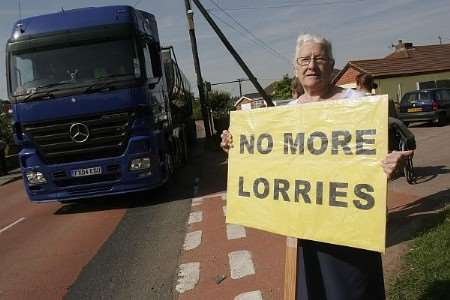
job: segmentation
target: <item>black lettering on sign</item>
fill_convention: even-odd
[[[316,204],[321,205],[322,205],[323,201],[323,182],[319,181],[316,184]]]
[[[266,133],[264,133],[260,135],[257,140],[257,148],[259,153],[262,154],[267,154],[271,152],[273,148],[273,140],[271,135]],[[263,141],[266,140],[267,140],[267,146],[263,148]]]
[[[244,191],[244,186],[243,188],[244,182],[244,177],[240,176],[239,177],[239,196],[246,197],[250,197],[250,192]]]
[[[288,180],[282,179],[274,179],[274,200],[279,200],[280,193],[282,196],[284,201],[290,201],[288,194],[289,187],[290,185]]]
[[[325,133],[318,131],[312,133],[308,139],[307,145],[308,147],[309,152],[314,155],[318,155],[322,154],[326,151],[328,144],[328,139]],[[317,149],[314,148],[314,139],[317,138],[320,140],[320,147]]]
[[[240,137],[240,154],[244,154],[244,147],[246,148],[248,153],[250,154],[254,154],[254,146],[255,140],[254,135],[252,135],[250,136],[250,140],[247,139],[247,136],[241,134]]]
[[[348,183],[333,182],[330,182],[330,187],[329,202],[330,206],[342,207],[346,207],[349,205],[345,202],[337,200],[337,197],[346,197],[347,193],[343,191],[338,191],[338,188],[346,188],[348,187]]]
[[[297,133],[297,135],[295,141],[293,141],[292,133],[284,133],[284,154],[288,154],[289,149],[291,153],[292,154],[296,154],[297,150],[299,154],[304,154],[304,133]]]
[[[311,184],[307,181],[303,180],[295,180],[295,202],[299,202],[299,195],[302,195],[302,197],[305,203],[311,203],[311,200],[308,194],[311,188]]]
[[[363,136],[372,136],[376,135],[376,129],[367,129],[365,130],[356,130],[356,154],[359,155],[376,155],[376,149],[365,149],[364,147],[365,143],[367,145],[374,145],[375,143],[375,139],[373,138],[366,138]]]
[[[374,192],[374,188],[371,185],[367,184],[357,184],[354,189],[354,191],[355,195],[365,201],[364,205],[359,199],[357,200],[353,200],[353,202],[356,208],[364,210],[367,210],[372,209],[375,203],[375,200],[373,196],[367,193],[367,192],[371,193]]]
[[[253,187],[253,191],[256,197],[262,199],[267,197],[270,191],[269,184],[268,180],[264,178],[257,178],[254,182]],[[259,192],[259,187],[261,183],[263,187],[263,191],[261,192]]]
[[[352,153],[351,149],[348,145],[348,144],[351,140],[352,137],[349,131],[345,130],[340,131],[338,130],[332,132],[332,147],[331,154],[335,155],[338,154],[338,148],[341,147],[345,155],[351,155]]]

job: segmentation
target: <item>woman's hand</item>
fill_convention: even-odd
[[[408,151],[393,151],[386,156],[384,160],[381,161],[381,165],[384,171],[388,178],[389,180],[395,172],[401,167],[406,159],[413,156],[414,154],[414,150],[410,150]]]
[[[221,141],[220,146],[224,152],[228,153],[230,148],[234,147],[233,146],[232,136],[230,132],[228,130],[224,130],[221,135]]]

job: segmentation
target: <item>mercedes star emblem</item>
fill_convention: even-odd
[[[90,133],[88,128],[85,124],[79,123],[75,123],[71,125],[69,130],[69,134],[72,140],[76,143],[82,143],[86,141],[89,137]]]

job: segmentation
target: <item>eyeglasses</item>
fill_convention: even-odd
[[[323,57],[298,57],[296,60],[297,64],[301,66],[309,66],[309,65],[311,62],[312,61],[317,64],[320,65],[324,65],[330,61],[331,61],[331,59]]]

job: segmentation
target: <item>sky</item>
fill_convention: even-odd
[[[314,33],[319,34],[331,40],[337,68],[341,68],[350,60],[381,58],[392,52],[392,45],[401,40],[419,45],[438,44],[440,35],[443,43],[450,43],[450,0],[376,0],[227,0],[200,0],[263,87],[287,74],[292,75],[293,69],[293,58],[297,36],[302,33]],[[89,6],[130,5],[154,14],[158,23],[161,46],[174,46],[179,65],[194,87],[194,92],[198,94],[191,47],[185,13],[184,0],[131,0],[114,1],[110,0],[0,0],[0,40],[3,44],[0,48],[0,98],[6,99],[5,47],[14,23],[17,19],[54,12]],[[246,76],[192,2],[200,62],[203,79],[212,83],[232,81]],[[228,91],[234,96],[239,95],[238,83],[213,86],[217,89]],[[243,93],[256,92],[250,81],[242,83]]]

